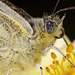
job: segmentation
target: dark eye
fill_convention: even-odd
[[[48,34],[49,33],[50,33],[54,32],[57,26],[56,27],[56,23],[49,20],[48,22],[47,20],[46,26]]]

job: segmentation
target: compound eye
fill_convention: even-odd
[[[46,22],[46,28],[48,33],[53,33],[56,29],[57,28],[56,23],[49,20],[49,21]]]

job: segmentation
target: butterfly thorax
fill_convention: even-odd
[[[61,29],[63,28],[61,26],[59,29],[58,25],[54,32],[48,33],[46,29],[45,28],[45,23],[43,19],[44,18],[31,18],[33,19],[28,19],[28,21],[31,26],[33,30],[33,32],[32,37],[29,37],[29,45],[27,49],[28,49],[27,52],[28,50],[30,54],[33,55],[34,60],[36,63],[40,62],[42,54],[43,56],[44,54],[43,50],[47,47],[55,42],[56,40],[55,36],[59,36],[58,37],[60,36],[58,35],[62,33]],[[59,19],[58,16],[55,18],[54,17],[54,21],[57,21]],[[57,20],[57,18],[58,18],[58,19]],[[62,24],[62,23],[61,22],[61,24]]]

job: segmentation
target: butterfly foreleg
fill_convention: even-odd
[[[10,72],[13,71],[18,71],[20,69],[9,69],[8,73],[6,74],[9,75],[10,75]]]

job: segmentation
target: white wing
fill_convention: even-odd
[[[18,22],[17,21],[6,14],[4,12],[0,11],[0,72],[2,72],[6,70],[6,69],[10,67],[10,63],[12,65],[13,62],[14,64],[17,60],[17,55],[19,59],[19,54],[22,55],[20,54],[23,53],[24,50],[24,53],[28,45],[28,34],[26,29]],[[27,24],[28,26],[28,23],[24,23]],[[18,54],[16,53],[20,53]],[[1,73],[0,75],[2,75]]]
[[[21,16],[16,12],[13,10],[8,6],[1,1],[0,2],[0,10],[11,17],[17,21],[27,30],[28,34],[32,34],[33,32],[33,31],[29,23]],[[14,5],[13,8],[15,8]],[[25,15],[25,12],[24,13]],[[27,16],[27,13],[26,14]]]

